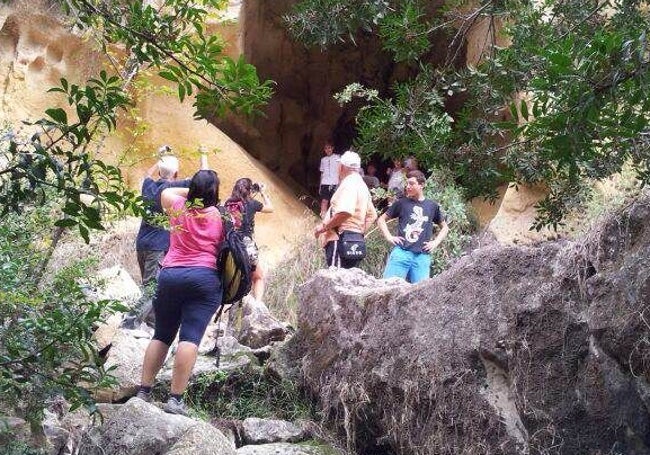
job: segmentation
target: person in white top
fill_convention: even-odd
[[[327,142],[324,147],[323,151],[325,156],[321,158],[320,165],[320,172],[321,174],[319,188],[319,194],[321,201],[320,214],[321,218],[324,217],[328,209],[330,200],[336,189],[339,182],[339,165],[340,155],[334,153],[334,147],[331,142]]]
[[[391,203],[396,199],[398,199],[404,196],[404,192],[406,180],[406,175],[400,159],[396,157],[393,161],[394,167],[389,171],[390,177],[387,186],[388,191],[391,193],[392,199]]]

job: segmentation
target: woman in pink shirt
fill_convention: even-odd
[[[219,201],[219,180],[216,172],[209,170],[200,170],[193,176],[189,188],[167,188],[161,194],[161,205],[170,218],[170,248],[162,263],[156,294],[153,304],[156,318],[154,335],[145,353],[141,383],[137,396],[150,402],[150,393],[156,376],[163,364],[171,344],[178,333],[179,339],[173,367],[170,398],[163,408],[167,412],[177,414],[187,414],[182,398],[197,357],[198,347],[209,322],[221,302],[221,285],[216,266],[216,257],[219,245],[224,240],[224,231],[220,213],[216,206]]]

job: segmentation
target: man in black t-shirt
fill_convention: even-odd
[[[449,230],[439,205],[435,201],[424,198],[424,187],[426,179],[423,173],[418,170],[412,170],[407,175],[405,191],[406,197],[401,198],[392,204],[387,211],[378,218],[377,223],[386,240],[396,247],[391,251],[384,273],[383,278],[396,277],[401,277],[412,283],[416,283],[430,277],[431,253],[439,245],[446,236]],[[390,233],[386,221],[393,218],[398,218],[398,235],[394,236]],[[433,238],[433,224],[440,226],[440,232]]]

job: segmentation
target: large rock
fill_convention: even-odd
[[[309,435],[309,431],[305,426],[286,421],[274,419],[264,419],[252,417],[245,419],[242,424],[242,437],[245,444],[260,444],[282,442],[295,442],[305,440]]]
[[[288,344],[293,356],[300,355],[304,385],[321,401],[327,420],[347,435],[348,443],[360,452],[456,454],[492,453],[496,454],[539,453],[569,454],[592,453],[650,454],[650,342],[650,330],[645,313],[650,302],[650,198],[644,198],[591,232],[587,238],[575,243],[547,243],[535,248],[492,246],[472,252],[441,275],[417,285],[403,285],[375,279],[358,270],[322,270],[301,288],[298,333]]]
[[[122,405],[105,420],[103,424],[84,435],[79,451],[85,455],[148,455],[152,454],[167,455],[191,454],[196,455],[226,455],[235,453],[234,445],[219,431],[207,423],[182,416],[167,414],[156,407],[139,399],[135,398]]]
[[[229,312],[229,325],[228,329],[238,341],[244,345],[255,349],[265,347],[276,341],[283,341],[288,333],[287,327],[273,316],[264,303],[256,300],[250,296],[247,296],[238,304],[233,307]]]

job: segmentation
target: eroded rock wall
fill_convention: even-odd
[[[166,88],[166,82],[143,71],[138,77],[149,88],[138,93],[137,111],[119,117],[117,132],[103,139],[97,150],[98,157],[108,162],[119,164],[127,182],[133,189],[139,189],[146,170],[155,162],[155,152],[161,144],[169,144],[181,158],[180,176],[189,178],[198,168],[199,160],[197,150],[200,144],[216,152],[210,156],[210,164],[220,174],[222,199],[227,198],[236,179],[244,176],[266,183],[275,208],[275,213],[259,215],[256,230],[257,239],[262,251],[261,260],[271,266],[286,252],[288,243],[303,235],[310,229],[313,216],[297,198],[283,179],[275,175],[237,143],[213,125],[205,121],[194,121],[191,98],[180,104],[172,89]],[[19,126],[23,120],[35,120],[44,116],[45,109],[66,104],[62,98],[46,92],[49,88],[58,84],[62,76],[74,83],[83,84],[90,77],[95,76],[104,67],[110,71],[114,70],[103,55],[94,48],[92,39],[79,37],[63,26],[58,6],[46,0],[14,0],[0,6],[0,119],[4,125]],[[238,58],[240,30],[235,20],[239,9],[239,0],[233,0],[225,17],[231,22],[211,22],[208,27],[211,32],[222,33],[229,42],[225,53],[234,58]],[[118,247],[129,251],[111,251],[109,256],[123,258],[122,264],[131,272],[137,270],[133,245],[138,223],[124,223],[121,228],[130,230],[118,234],[126,240]],[[115,250],[115,244],[105,244],[100,249],[111,248]]]
[[[257,119],[251,124],[243,124],[240,120],[231,118],[224,121],[214,120],[219,126],[275,172],[288,177],[300,187],[316,195],[320,176],[318,166],[324,142],[331,137],[340,152],[351,145],[354,135],[354,116],[359,106],[355,103],[341,107],[332,96],[352,82],[358,82],[385,92],[393,82],[408,77],[410,69],[405,65],[395,64],[388,53],[382,52],[380,43],[371,36],[361,33],[355,36],[356,44],[343,44],[323,50],[318,48],[308,49],[290,37],[283,22],[283,16],[290,11],[296,0],[246,0],[240,14],[243,53],[247,60],[257,67],[261,78],[274,80],[276,94],[265,111],[265,117]],[[437,46],[428,57],[434,64],[443,57]],[[431,2],[432,9],[439,2]]]
[[[643,455],[650,453],[650,332],[646,312],[650,303],[650,197],[646,196],[594,229],[586,238],[576,242],[549,242],[537,247],[486,247],[459,259],[447,272],[415,286],[397,280],[377,280],[358,270],[323,270],[301,288],[298,331],[289,350],[289,357],[297,358],[305,387],[321,402],[328,422],[342,433],[359,453],[448,454],[580,454],[611,453]]]

